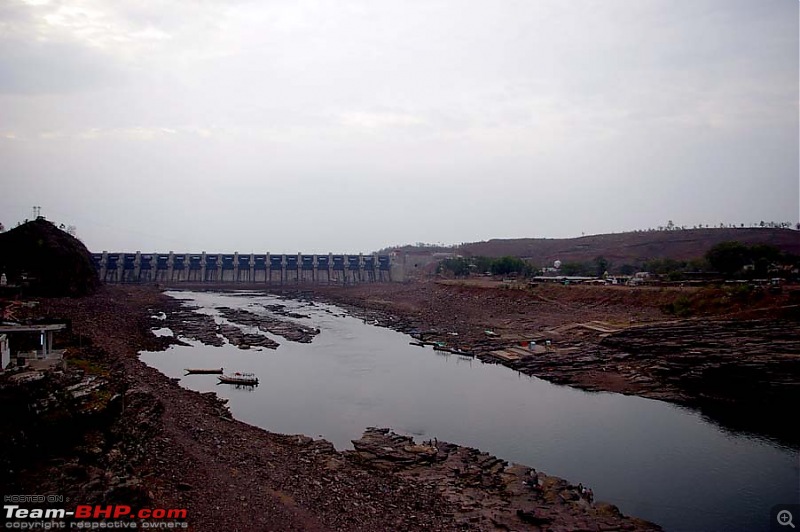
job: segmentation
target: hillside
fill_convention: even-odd
[[[800,255],[800,231],[774,228],[715,228],[666,231],[635,232],[595,235],[565,239],[526,238],[522,239],[493,239],[488,241],[465,244],[459,250],[464,256],[487,256],[491,257],[514,256],[526,258],[539,265],[547,265],[557,259],[566,262],[585,262],[601,255],[615,264],[636,264],[648,259],[667,258],[678,260],[688,260],[700,257],[712,246],[725,241],[738,241],[745,244],[769,244],[791,253]]]
[[[99,280],[89,252],[81,241],[58,228],[42,217],[0,234],[0,273],[5,273],[9,283],[28,283],[31,292],[43,295],[67,295],[74,296],[92,293],[99,285]]]

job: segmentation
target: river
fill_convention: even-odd
[[[190,341],[192,347],[174,346],[165,352],[141,353],[141,359],[192,390],[212,391],[230,400],[229,407],[236,418],[276,433],[300,433],[329,440],[339,449],[349,448],[367,426],[388,427],[421,440],[435,438],[480,449],[593,488],[596,499],[615,503],[625,513],[653,521],[670,530],[769,530],[769,508],[779,503],[796,503],[800,498],[800,461],[797,451],[764,439],[728,432],[692,411],[663,402],[611,393],[590,393],[526,376],[501,366],[409,345],[409,336],[362,322],[334,306],[247,292],[224,293],[180,291],[168,293],[225,322],[214,308],[224,306],[268,314],[262,305],[280,303],[311,318],[295,320],[321,329],[311,344],[296,343],[267,334],[282,345],[276,350],[240,350],[230,345],[211,347]],[[246,371],[258,374],[260,385],[251,390],[216,384],[216,375],[184,375],[184,367],[223,367],[228,371]]]

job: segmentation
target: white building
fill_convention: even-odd
[[[19,350],[20,343],[15,344],[18,348],[14,355],[18,364],[23,360],[25,365],[41,367],[50,367],[62,363],[64,350],[53,348],[53,333],[67,328],[65,323],[54,323],[52,324],[0,324],[0,337],[4,338],[2,358],[3,370],[10,363],[11,355],[8,345],[8,338],[17,335],[26,335],[30,338],[27,345],[31,346],[30,335],[38,339],[39,348],[23,351]]]

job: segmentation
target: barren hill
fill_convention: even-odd
[[[465,244],[459,249],[461,253],[468,256],[487,256],[491,257],[512,256],[527,258],[536,264],[545,265],[555,260],[584,262],[602,256],[616,264],[636,264],[648,259],[667,258],[678,260],[687,260],[700,257],[712,246],[725,241],[737,241],[747,244],[769,244],[791,253],[800,255],[800,231],[774,228],[714,228],[664,231],[632,232],[595,235],[565,239],[528,238],[520,239],[493,239],[488,241]]]
[[[99,280],[89,252],[81,241],[58,228],[50,222],[40,218],[0,234],[0,273],[6,273],[9,283],[22,283],[26,278],[32,292],[44,295],[67,295],[74,296],[92,293],[99,285]]]

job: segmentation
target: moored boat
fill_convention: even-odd
[[[184,370],[187,374],[223,374],[224,371],[223,368],[185,368]]]
[[[243,373],[238,372],[231,374],[223,374],[218,377],[219,382],[222,383],[244,385],[249,385],[253,386],[258,385],[258,378],[252,373]]]

